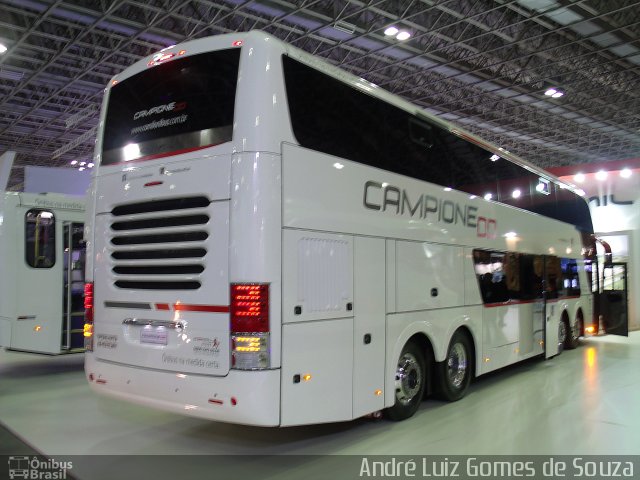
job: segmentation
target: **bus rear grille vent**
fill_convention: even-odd
[[[205,197],[186,197],[182,198],[150,201],[117,206],[111,212],[113,220],[110,225],[111,269],[114,286],[120,289],[147,290],[194,290],[201,287],[205,271],[206,241],[209,237],[211,213],[209,209],[211,202]]]

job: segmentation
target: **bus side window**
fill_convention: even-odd
[[[578,270],[578,266],[576,260],[565,258],[561,258],[561,284],[559,288],[562,291],[561,296],[572,296],[580,294],[580,287]]]
[[[509,300],[509,293],[507,287],[506,264],[505,260],[508,254],[497,252],[478,250],[474,250],[473,253],[475,266],[475,270],[479,285],[482,299],[485,304],[489,304],[503,302]]]
[[[55,251],[55,218],[53,212],[45,210],[31,209],[25,215],[25,259],[28,265],[33,268],[50,268],[54,266],[56,260]]]

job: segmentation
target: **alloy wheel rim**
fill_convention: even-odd
[[[417,360],[414,355],[405,352],[399,360],[395,378],[396,398],[401,404],[406,405],[412,401],[419,392],[422,384],[422,373]]]
[[[468,366],[466,350],[461,343],[456,343],[451,347],[447,361],[447,373],[451,385],[456,388],[460,388],[464,382]]]

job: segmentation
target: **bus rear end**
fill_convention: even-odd
[[[212,39],[203,39],[170,48],[131,67],[113,81],[105,96],[96,155],[98,168],[94,182],[95,193],[91,245],[92,254],[85,291],[85,342],[87,349],[85,369],[89,384],[98,392],[153,407],[222,421],[260,425],[279,425],[279,381],[278,359],[271,356],[272,343],[280,341],[270,333],[275,320],[273,296],[280,294],[277,286],[278,272],[252,274],[249,268],[239,274],[234,258],[243,257],[243,241],[231,241],[232,211],[239,209],[231,184],[234,164],[247,164],[247,157],[234,142],[234,121],[243,41],[223,36]],[[280,233],[279,224],[272,231]]]

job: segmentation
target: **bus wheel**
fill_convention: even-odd
[[[566,340],[565,345],[567,349],[573,349],[577,347],[579,343],[579,338],[581,334],[583,326],[582,323],[582,319],[577,316],[567,336]]]
[[[441,397],[448,401],[456,401],[464,397],[471,381],[473,368],[472,348],[468,336],[458,330],[453,336],[449,345],[445,361],[439,364],[439,392]]]
[[[569,329],[568,326],[568,322],[564,316],[559,322],[558,331],[558,354],[562,352],[567,345],[568,339],[568,333]]]
[[[393,406],[386,409],[385,414],[390,420],[397,421],[403,420],[413,416],[419,407],[424,394],[426,382],[426,366],[425,357],[423,352],[416,343],[409,341],[403,348],[397,363],[395,375],[395,402]]]

